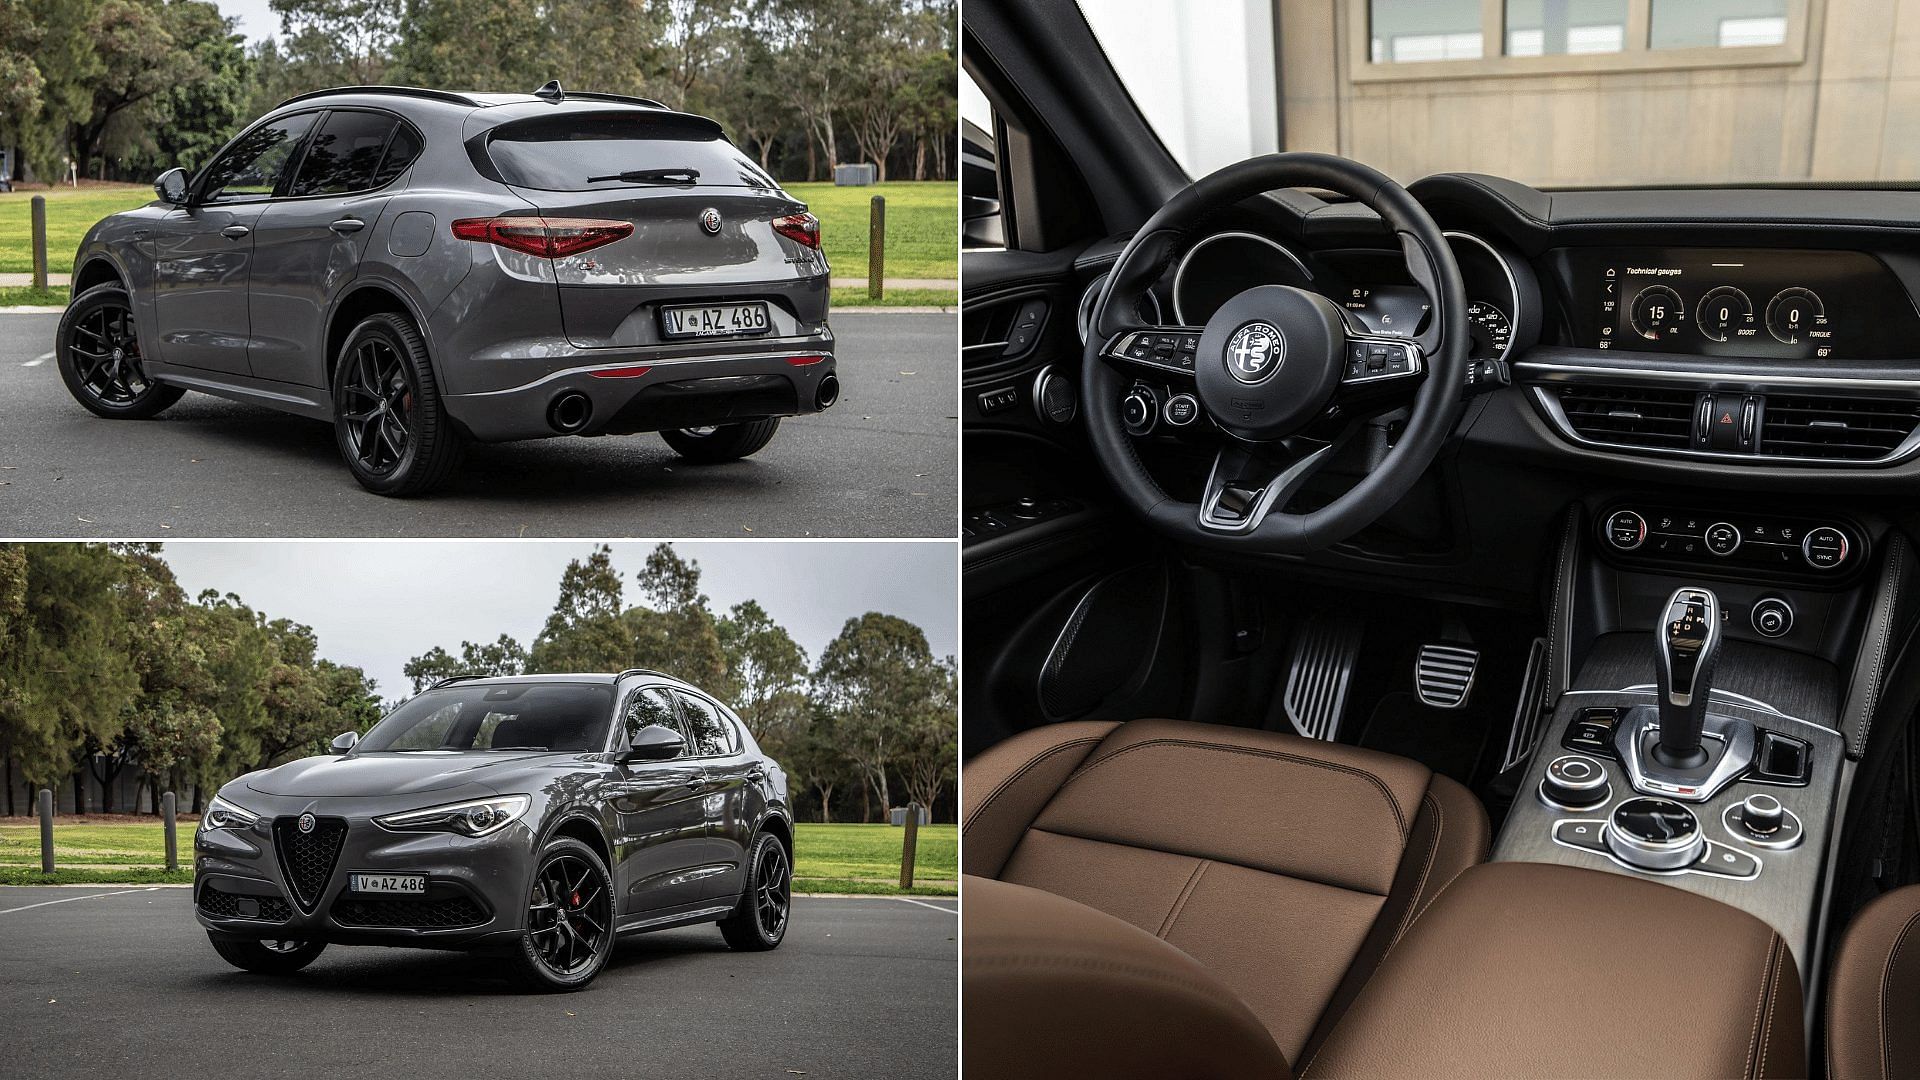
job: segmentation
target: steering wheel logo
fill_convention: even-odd
[[[1262,381],[1278,368],[1284,358],[1284,338],[1275,326],[1262,322],[1254,322],[1240,328],[1229,341],[1226,351],[1226,359],[1229,372],[1241,382],[1252,383]]]

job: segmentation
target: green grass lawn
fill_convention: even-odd
[[[0,194],[0,272],[32,272],[31,198],[37,194],[47,198],[48,244],[48,270],[53,274],[71,273],[75,254],[87,230],[98,220],[110,214],[146,204],[156,198],[151,187],[143,185],[36,188]],[[56,303],[65,303],[64,290],[54,290],[64,294]],[[14,299],[12,303],[38,302]]]
[[[821,219],[823,243],[835,276],[867,278],[871,198],[876,194],[886,198],[886,278],[958,278],[957,185],[951,182],[892,182],[865,187],[838,187],[825,182],[785,184],[786,191],[809,204],[809,209]]]
[[[65,823],[56,818],[55,837],[56,874],[50,877],[40,872],[38,823],[25,819],[10,819],[0,826],[0,884],[153,883],[190,882],[194,820],[182,818],[177,832],[182,870],[170,875],[164,869],[164,832],[159,822]],[[903,829],[882,825],[800,824],[796,838],[796,891],[865,893],[897,895]],[[958,868],[958,837],[955,825],[929,825],[919,830],[914,895],[954,895]]]

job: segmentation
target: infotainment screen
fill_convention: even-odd
[[[1572,317],[1578,346],[1603,349],[1686,353],[1711,356],[1813,359],[1880,359],[1920,353],[1914,334],[1916,319],[1913,301],[1896,276],[1878,259],[1860,252],[1808,250],[1676,248],[1595,248],[1557,251],[1572,289]]]

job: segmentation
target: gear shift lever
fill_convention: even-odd
[[[1695,769],[1706,764],[1709,758],[1701,744],[1714,664],[1721,642],[1720,605],[1713,591],[1700,587],[1681,587],[1667,601],[1656,637],[1659,727],[1658,742],[1651,753],[1656,762],[1671,769]]]

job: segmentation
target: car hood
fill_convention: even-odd
[[[525,776],[527,766],[542,759],[572,757],[545,752],[425,751],[309,757],[244,777],[246,787],[267,795],[313,797],[361,797],[429,792],[476,784],[497,790],[502,783]]]

